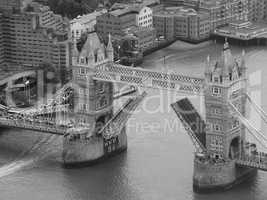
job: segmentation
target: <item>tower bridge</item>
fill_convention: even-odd
[[[232,185],[240,180],[246,175],[253,173],[256,169],[267,170],[267,154],[258,151],[255,145],[246,146],[251,142],[246,140],[247,129],[256,139],[265,138],[264,134],[254,129],[246,120],[247,111],[245,105],[249,102],[257,108],[260,114],[267,116],[252,100],[247,94],[247,74],[245,64],[245,54],[243,53],[241,60],[237,60],[232,56],[229,44],[225,43],[221,59],[213,66],[208,56],[204,78],[181,75],[173,72],[167,73],[123,66],[113,62],[113,49],[110,38],[107,46],[102,44],[95,33],[91,33],[80,53],[74,44],[72,63],[73,78],[71,82],[58,91],[51,102],[43,108],[30,115],[21,117],[17,113],[13,114],[8,108],[1,107],[0,126],[21,128],[63,135],[63,159],[65,164],[70,165],[86,162],[92,162],[115,153],[127,149],[126,122],[147,94],[145,92],[130,98],[126,102],[118,111],[114,113],[114,83],[120,83],[138,87],[168,90],[186,95],[198,95],[204,99],[205,113],[200,115],[187,98],[177,101],[171,105],[194,144],[196,148],[193,182],[196,189],[203,189],[221,187]],[[267,148],[266,142],[261,144]],[[25,120],[26,116],[31,120]],[[71,108],[70,103],[74,104]]]

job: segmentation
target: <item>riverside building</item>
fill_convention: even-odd
[[[46,65],[52,66],[61,76],[61,80],[65,80],[65,71],[69,69],[70,64],[69,57],[69,51],[70,49],[68,37],[68,24],[59,16],[52,13],[48,8],[37,3],[32,3],[22,8],[19,0],[13,2],[11,10],[10,7],[1,7],[2,11],[0,15],[0,40],[1,44],[0,51],[0,65],[30,66],[37,69],[41,66]],[[0,5],[4,5],[6,1],[4,0],[0,0]]]

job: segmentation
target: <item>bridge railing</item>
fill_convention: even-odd
[[[68,128],[66,127],[60,126],[56,126],[55,124],[44,122],[32,121],[26,120],[20,119],[22,120],[7,119],[9,118],[0,117],[0,126],[13,127],[26,129],[31,130],[36,130],[38,131],[52,133],[60,135],[64,135],[66,132]]]
[[[254,152],[254,153],[243,155],[240,156],[242,157],[237,158],[236,161],[237,164],[242,166],[246,166],[263,170],[267,170],[267,154],[262,152]]]

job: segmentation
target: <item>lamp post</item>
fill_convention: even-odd
[[[24,82],[25,87],[24,85],[25,90],[25,94],[28,99],[28,103],[30,104],[30,89],[29,84],[30,86],[30,81],[29,80],[26,80],[25,84]],[[29,88],[29,92],[28,90]]]

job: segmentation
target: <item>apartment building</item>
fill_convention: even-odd
[[[162,11],[153,15],[154,26],[157,31],[157,37],[163,36],[166,40],[172,40],[176,38],[192,41],[200,41],[209,38],[210,34],[210,26],[209,15],[206,13],[201,11],[197,11],[191,8],[181,7],[173,7],[169,8],[166,8]]]
[[[267,0],[248,0],[248,18],[250,21],[257,22],[262,21],[267,19]]]
[[[199,9],[203,11],[208,13],[210,18],[211,24],[211,30],[214,31],[217,27],[228,24],[229,22],[237,20],[247,20],[248,12],[248,0],[203,0],[199,6]]]
[[[211,30],[214,31],[217,27],[228,24],[230,22],[236,20],[247,20],[249,11],[248,6],[251,0],[162,0],[162,4],[163,3],[167,6],[183,6],[203,11],[208,13],[210,18],[211,24]],[[265,1],[263,0],[254,0],[257,1]]]
[[[55,70],[61,74],[65,74],[64,71],[68,69],[70,65],[69,58],[69,50],[68,31],[61,28],[57,25],[55,26],[45,25],[41,19],[42,13],[33,5],[30,10],[29,8],[18,13],[13,13],[11,12],[7,13],[3,12],[0,16],[0,38],[1,44],[0,63],[8,65],[22,65],[35,67],[37,68],[45,64],[51,65]],[[0,0],[1,4],[4,0]]]
[[[119,9],[115,10],[105,13],[100,16],[97,17],[96,29],[98,34],[100,38],[106,42],[107,42],[108,38],[109,33],[113,36],[121,36],[125,33],[124,32],[123,30],[132,26],[136,26],[136,21],[137,15],[140,13],[135,9],[130,8],[127,8],[123,9]]]
[[[124,38],[129,36],[133,38],[131,39],[135,38],[135,47],[142,51],[143,52],[154,47],[156,38],[156,29],[152,27],[133,26],[126,30],[125,29],[125,34]]]
[[[0,12],[19,12],[20,10],[23,6],[23,0],[1,0],[0,3]]]

